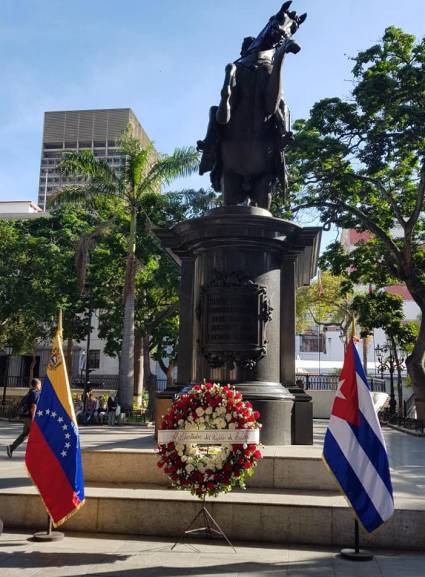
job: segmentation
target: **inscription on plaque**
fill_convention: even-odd
[[[230,368],[236,366],[253,369],[258,361],[266,354],[265,323],[271,319],[271,307],[266,295],[266,288],[255,283],[242,273],[237,272],[226,275],[217,272],[215,278],[207,285],[201,287],[201,297],[198,309],[198,317],[200,321],[200,337],[199,342],[202,353],[211,367],[219,367],[226,365]]]
[[[219,344],[233,344],[242,343],[256,346],[258,342],[259,306],[259,294],[245,287],[232,287],[234,288],[210,289],[205,294],[206,314],[206,340],[210,345]]]

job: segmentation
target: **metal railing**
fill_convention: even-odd
[[[300,374],[296,374],[296,380],[303,380],[305,390],[336,390],[339,382],[339,375],[320,375]],[[372,377],[367,380],[372,391],[381,392],[386,392],[385,381],[386,380]]]
[[[0,404],[0,418],[12,420],[14,420],[18,419],[18,408],[17,403],[13,403],[9,401],[6,401],[6,404]]]
[[[2,377],[4,378],[0,381],[0,387],[3,388],[5,383],[6,383],[7,388],[28,388],[29,386],[29,381],[28,377],[16,376],[9,376],[6,378]]]
[[[414,418],[416,414],[416,413],[415,397],[413,393],[409,398],[404,401],[404,416],[408,418]]]
[[[390,410],[391,409],[387,408],[379,414],[380,420],[383,424],[395,425],[399,427],[408,431],[413,431],[422,435],[425,435],[425,420],[418,419],[409,417],[403,416],[397,413],[395,414],[391,414]]]

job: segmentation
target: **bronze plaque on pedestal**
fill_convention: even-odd
[[[226,364],[253,367],[260,358],[266,354],[266,342],[264,334],[265,323],[270,317],[271,310],[266,298],[266,288],[251,282],[243,284],[228,286],[202,286],[199,314],[201,323],[201,350],[211,366],[218,367]]]

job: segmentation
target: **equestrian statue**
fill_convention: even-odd
[[[199,173],[210,172],[211,183],[215,191],[222,192],[225,205],[249,204],[270,210],[273,191],[279,190],[285,198],[287,191],[287,175],[284,152],[284,148],[291,140],[289,110],[282,97],[281,80],[281,67],[286,53],[297,53],[301,47],[291,38],[306,18],[306,14],[298,16],[295,11],[289,11],[291,1],[284,3],[278,13],[272,17],[257,37],[246,37],[243,42],[240,57],[233,63],[227,65],[219,106],[211,107],[207,134],[204,140],[197,143],[202,155]]]

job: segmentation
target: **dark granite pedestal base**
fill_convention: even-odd
[[[169,230],[154,230],[162,245],[181,267],[178,381],[184,387],[204,380],[234,385],[253,406],[260,411],[262,426],[261,442],[268,445],[292,444],[300,436],[292,431],[295,398],[282,383],[295,384],[295,288],[307,284],[313,276],[319,247],[320,229],[316,227],[303,228],[294,223],[273,217],[266,209],[248,206],[227,206],[213,209],[204,217],[179,223]]]
[[[292,417],[292,444],[299,445],[313,445],[313,411],[312,398],[303,389],[296,387],[288,387],[288,389],[295,397],[294,407]]]
[[[291,427],[294,402],[289,399],[283,399],[279,400],[251,400],[254,408],[260,412],[260,421],[262,425],[262,429],[260,435],[260,442],[264,445],[291,445],[292,441],[292,436]]]

